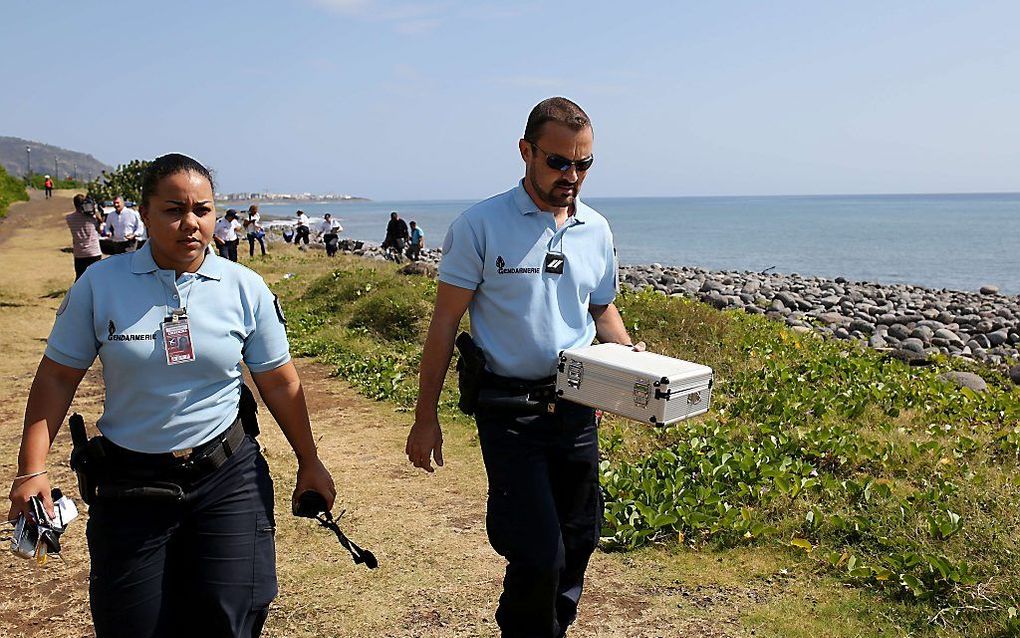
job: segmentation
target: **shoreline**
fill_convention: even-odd
[[[808,277],[795,274],[710,270],[687,266],[665,266],[655,263],[646,265],[619,265],[620,288],[635,291],[647,289],[669,296],[678,296],[702,302],[721,310],[740,310],[782,322],[795,331],[854,341],[914,365],[926,365],[935,353],[1007,368],[1020,363],[1020,296],[1000,295],[992,285],[975,292],[928,288],[915,285],[850,281],[845,278]],[[341,238],[340,253],[380,261],[387,260],[377,242]],[[426,264],[421,270],[433,274],[442,252],[437,247],[423,251],[417,263]],[[270,233],[270,241],[281,241],[273,228]],[[322,243],[309,245],[321,251]]]

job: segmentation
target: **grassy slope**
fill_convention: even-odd
[[[1019,396],[1001,377],[992,376],[992,389],[980,397],[939,380],[947,361],[931,369],[912,369],[850,345],[797,336],[760,318],[716,311],[702,305],[646,293],[630,293],[619,299],[629,329],[657,350],[708,363],[718,371],[712,416],[660,431],[609,418],[603,426],[604,480],[610,502],[605,531],[605,549],[631,549],[637,559],[660,565],[649,577],[649,587],[678,586],[735,587],[758,593],[741,614],[746,625],[768,635],[989,635],[1013,635],[1019,580],[1015,564],[1020,489],[1017,478]],[[290,252],[259,267],[287,302],[294,351],[319,357],[365,394],[409,408],[414,400],[416,366],[436,284],[426,279],[395,275],[391,266],[341,258],[334,271],[320,255]],[[456,413],[450,383],[442,406],[450,427],[469,431],[472,425]],[[771,588],[777,572],[790,581]]]
[[[21,180],[11,176],[0,166],[0,218],[6,217],[9,205],[14,202],[21,201],[28,201],[29,198],[23,182]]]

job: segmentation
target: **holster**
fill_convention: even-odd
[[[242,382],[240,395],[238,416],[241,420],[245,433],[255,439],[260,433],[257,417],[258,405],[253,393],[246,384]]]
[[[471,415],[475,412],[482,385],[486,362],[484,353],[475,343],[469,333],[463,332],[457,337],[455,344],[460,354],[456,366],[458,374],[458,384],[459,394],[458,407],[464,414]]]
[[[70,459],[70,467],[76,474],[80,496],[85,504],[91,504],[95,501],[98,485],[101,475],[105,473],[105,454],[102,448],[101,437],[95,437],[90,441],[87,435],[84,422],[80,414],[74,412],[69,420],[69,428],[72,440],[72,451]]]

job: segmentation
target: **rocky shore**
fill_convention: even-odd
[[[1017,367],[1020,347],[1020,297],[1001,296],[995,287],[987,286],[975,293],[897,284],[891,285],[788,274],[706,270],[692,267],[676,267],[652,264],[620,266],[620,286],[636,290],[648,287],[665,295],[686,297],[707,303],[719,309],[741,310],[783,322],[797,332],[814,332],[842,340],[855,340],[914,365],[923,365],[934,352],[974,360],[993,365]],[[342,239],[341,252],[378,260],[387,259],[378,244]],[[422,252],[419,270],[427,271],[438,263],[442,253],[438,248]]]

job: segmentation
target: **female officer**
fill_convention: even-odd
[[[61,306],[30,392],[9,520],[25,510],[29,497],[38,495],[53,514],[45,463],[49,447],[67,412],[78,385],[98,354],[102,361],[106,392],[104,412],[98,423],[106,472],[90,508],[87,535],[91,560],[90,601],[97,636],[258,636],[276,589],[272,479],[253,436],[246,435],[237,418],[242,387],[240,361],[248,367],[262,397],[297,455],[298,467],[295,496],[309,489],[321,493],[331,508],[336,493],[332,478],[317,456],[301,384],[289,356],[282,311],[260,276],[207,250],[216,220],[212,179],[207,168],[185,155],[171,154],[155,159],[144,174],[141,213],[151,239],[142,249],[97,263],[72,287]]]

